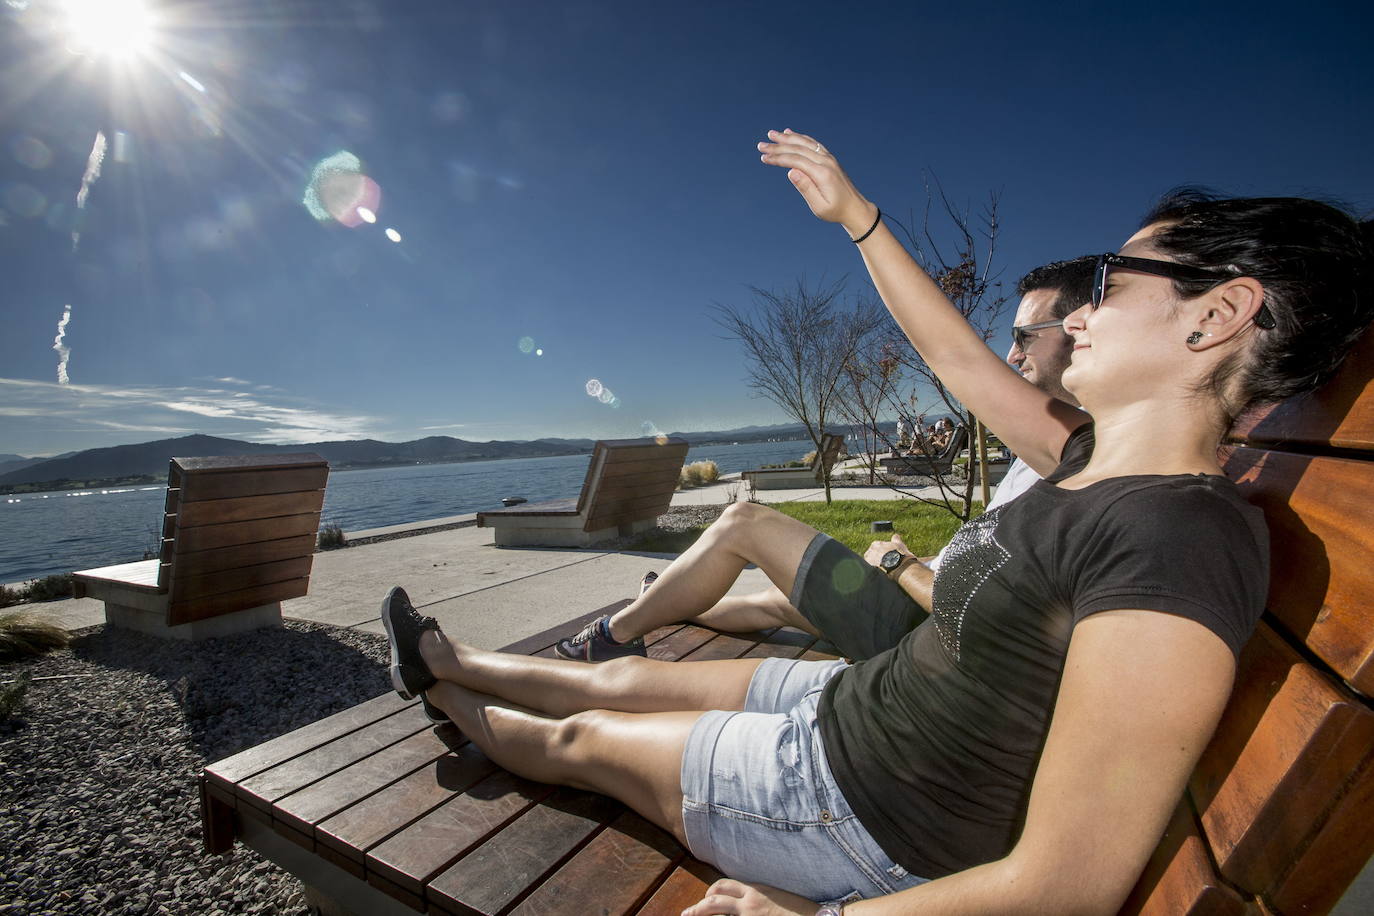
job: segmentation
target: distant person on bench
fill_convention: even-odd
[[[1012,345],[1005,358],[1025,379],[1050,396],[1077,406],[1078,401],[1062,386],[1061,377],[1070,360],[1073,339],[1062,331],[1064,317],[1090,300],[1095,258],[1082,257],[1071,260],[1053,262],[1029,271],[1017,285],[1021,298],[1014,320]],[[690,621],[719,630],[741,633],[787,625],[826,638],[818,624],[795,606],[795,598],[772,586],[748,595],[726,597]],[[596,662],[628,655],[646,655],[643,635],[660,625],[646,618],[641,609],[633,605],[612,616],[602,617],[557,644],[556,651],[563,658]],[[887,540],[875,540],[863,556],[867,562],[885,571],[924,611],[930,611],[934,575],[945,552],[919,563],[898,534]],[[1041,477],[1019,458],[1013,461],[985,511],[990,511],[1021,495]],[[657,576],[652,572],[641,581],[641,594]],[[936,425],[937,433],[948,421],[943,417]]]

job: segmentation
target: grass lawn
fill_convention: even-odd
[[[837,500],[830,504],[822,502],[796,502],[776,504],[774,508],[830,535],[861,555],[875,539],[889,536],[872,534],[870,525],[875,520],[889,520],[910,549],[918,556],[931,556],[941,549],[959,526],[957,519],[944,509],[911,500]],[[695,528],[687,531],[667,533],[651,533],[632,547],[637,550],[672,553],[682,552],[699,537],[704,528]],[[974,514],[981,512],[981,504],[974,503]]]

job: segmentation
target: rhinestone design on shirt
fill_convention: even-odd
[[[965,615],[977,591],[990,576],[1010,559],[1011,555],[994,537],[1000,511],[998,507],[962,525],[950,542],[935,578],[933,590],[933,616],[940,642],[956,661],[960,660],[962,629]]]

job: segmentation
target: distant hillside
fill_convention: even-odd
[[[25,459],[20,456],[7,456],[24,463],[8,467],[0,466],[0,488],[50,483],[57,488],[88,482],[144,476],[165,477],[170,459],[179,456],[226,456],[299,452],[317,452],[335,468],[441,463],[495,459],[537,457],[591,453],[595,440],[550,438],[527,441],[504,441],[474,442],[441,435],[400,443],[365,440],[332,441],[288,446],[262,444],[203,435],[194,435],[137,444],[86,450],[49,459]],[[804,428],[794,424],[726,430],[670,433],[695,445],[707,445],[805,438]]]

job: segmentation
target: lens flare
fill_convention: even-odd
[[[541,348],[539,348],[534,351],[536,356],[540,357],[544,354],[544,350]]]
[[[388,227],[385,231],[386,237],[394,243],[399,243],[403,240],[401,234],[393,228]]]
[[[528,354],[534,350],[534,340],[527,336],[519,339],[518,346],[521,353]]]
[[[381,191],[377,183],[362,171],[363,166],[358,157],[348,151],[340,151],[316,163],[313,169],[301,202],[317,221],[324,222],[335,221],[349,228],[355,228],[365,222],[374,222],[381,203]],[[373,215],[373,220],[368,220],[362,214],[364,210]]]
[[[357,214],[362,221],[370,224],[376,222],[376,215],[372,210],[364,206],[360,206],[356,208]]]
[[[597,396],[601,403],[610,404],[615,398],[614,394],[608,389],[603,387]]]
[[[598,380],[594,378],[587,381],[585,385],[586,393],[591,397],[598,398],[604,389],[602,383]]]

